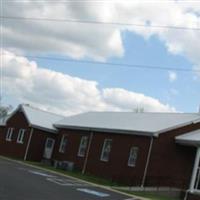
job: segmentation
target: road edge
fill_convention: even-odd
[[[16,163],[27,166],[32,167],[36,169],[42,170],[65,177],[70,178],[74,180],[80,181],[80,182],[89,184],[90,185],[98,187],[102,189],[103,189],[120,194],[124,195],[128,197],[135,198],[138,200],[150,200],[150,199],[142,197],[141,197],[124,192],[122,192],[111,187],[107,186],[105,186],[98,184],[83,180],[69,175],[58,172],[52,170],[37,166],[33,164],[26,163],[22,161],[13,159],[11,158],[5,157],[0,155],[0,159],[2,159]],[[132,199],[128,199],[126,200],[130,200]]]

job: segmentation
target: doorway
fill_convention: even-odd
[[[44,152],[43,157],[46,159],[51,159],[54,147],[55,141],[55,140],[51,138],[47,138],[45,144]]]

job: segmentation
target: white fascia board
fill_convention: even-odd
[[[21,108],[25,116],[25,118],[26,118],[30,128],[31,124],[32,125],[23,107],[23,105],[21,105]]]
[[[23,107],[24,106],[20,104],[10,115],[6,120],[5,124],[6,123],[7,126],[7,121],[9,121],[17,112],[21,110],[23,113],[24,114],[29,126],[31,126],[30,120],[29,120],[27,115]]]
[[[195,124],[200,123],[200,119],[198,119],[193,122]]]
[[[189,140],[179,139],[174,140],[177,141],[175,142],[182,145],[191,146],[200,147],[200,141]]]
[[[6,126],[7,124],[7,120],[8,122],[10,118],[11,119],[16,113],[17,112],[20,110],[19,105],[10,115],[6,120],[5,123]]]
[[[91,131],[103,132],[112,133],[124,134],[129,135],[146,136],[150,137],[155,136],[154,133],[150,132],[145,132],[137,131],[127,130],[113,129],[103,128],[93,127],[89,127],[73,126],[61,125],[55,124],[54,126],[57,128],[61,129],[61,128],[65,129],[69,128],[70,129],[78,130]]]
[[[163,133],[177,129],[182,127],[194,124],[194,121],[192,121],[184,123],[174,126],[164,129],[161,130],[155,133],[155,136],[158,136]]]
[[[57,134],[58,131],[56,130],[51,129],[39,126],[38,125],[30,124],[30,127],[44,131],[52,133]]]

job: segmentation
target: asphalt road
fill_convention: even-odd
[[[128,196],[111,191],[94,186],[86,183],[62,176],[31,167],[11,161],[5,160],[0,158],[0,200],[100,200],[98,199],[106,200],[133,200],[135,199]]]

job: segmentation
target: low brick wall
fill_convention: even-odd
[[[187,200],[200,200],[200,194],[188,194],[188,196]]]

